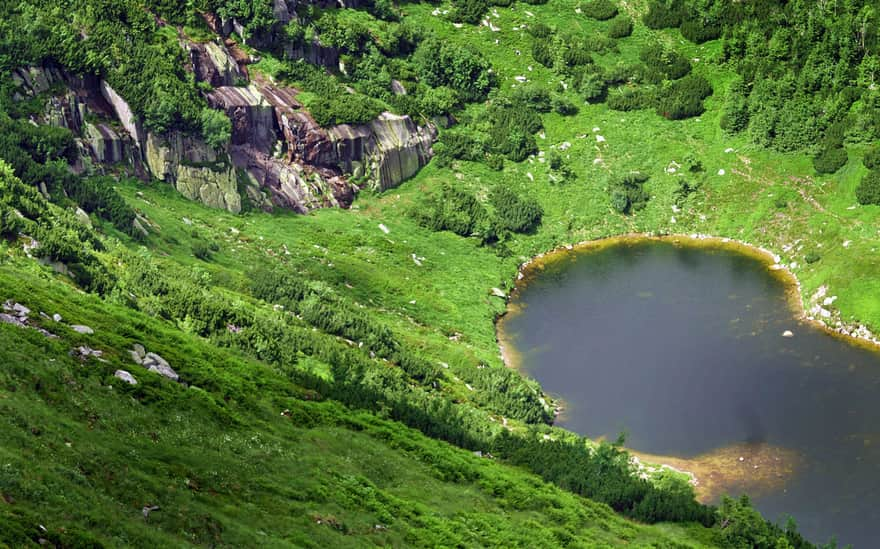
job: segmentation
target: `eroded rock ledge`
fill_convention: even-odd
[[[261,209],[281,207],[304,213],[320,207],[348,207],[361,187],[386,191],[412,176],[430,160],[437,129],[432,125],[419,126],[410,117],[384,113],[368,124],[321,128],[296,98],[299,91],[257,78],[250,81],[247,66],[253,60],[233,45],[220,40],[199,44],[184,42],[195,78],[214,87],[206,96],[209,106],[225,111],[233,126],[231,143],[225,150],[215,150],[199,137],[173,131],[161,135],[146,131],[123,98],[106,82],[94,77],[77,77],[52,67],[32,67],[15,70],[14,77],[20,97],[49,95],[44,113],[35,122],[69,128],[77,138],[78,156],[73,168],[81,173],[121,167],[140,177],[151,177],[170,183],[187,198],[236,213],[241,210],[245,199]]]

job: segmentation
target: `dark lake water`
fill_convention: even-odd
[[[560,425],[591,437],[613,437],[625,430],[629,448],[653,454],[692,457],[737,443],[768,444],[798,453],[800,463],[795,473],[782,484],[753,497],[753,502],[768,518],[779,521],[792,514],[803,533],[818,543],[835,536],[838,542],[866,548],[880,545],[880,354],[833,337],[797,320],[787,301],[784,284],[762,262],[737,252],[680,246],[669,242],[638,242],[591,251],[569,253],[534,276],[512,298],[512,314],[502,322],[503,333],[521,357],[521,366],[549,392],[565,401]],[[792,330],[794,338],[781,337],[784,330]]]

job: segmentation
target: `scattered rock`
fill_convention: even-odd
[[[0,322],[12,324],[22,327],[28,327],[25,323],[17,317],[17,316],[5,313],[0,313]]]
[[[137,381],[130,372],[123,370],[116,370],[114,374],[115,377],[131,385],[137,385]]]
[[[389,234],[390,232],[390,230],[384,224],[380,223],[378,226],[381,231],[385,234]]]
[[[726,173],[727,172],[723,169],[719,169],[718,171],[718,175],[720,176],[724,176]]]
[[[143,359],[146,355],[146,351],[143,345],[136,343],[132,346],[132,351],[137,354],[137,356],[141,359]]]
[[[100,359],[103,355],[103,351],[99,350],[93,349],[87,346],[79,346],[71,351],[71,356],[77,356],[80,360],[84,361],[92,357]]]
[[[506,295],[504,291],[496,287],[491,288],[492,295],[503,298],[506,298]]]
[[[77,207],[75,211],[75,216],[78,222],[83,225],[87,227],[91,228],[92,226],[91,220],[87,212],[82,209]]]
[[[782,337],[790,338],[795,336],[794,335],[793,332],[789,330],[785,330],[782,334]]]
[[[182,220],[185,225],[191,225],[194,223],[189,218],[185,217],[183,217]]]
[[[52,320],[59,323],[62,322],[63,318],[61,314],[56,313],[52,315]]]
[[[94,334],[94,330],[88,326],[76,324],[69,327],[76,332],[81,334],[88,335]]]
[[[605,142],[606,140],[604,136],[600,135],[596,135],[596,141],[599,143]]]
[[[162,509],[158,506],[152,505],[147,505],[142,508],[142,513],[145,519],[148,518],[149,514],[154,511],[156,511]]]
[[[179,381],[179,375],[174,371],[166,360],[156,353],[150,352],[146,354],[141,365],[150,370],[174,381]]]

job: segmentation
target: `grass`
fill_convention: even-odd
[[[275,370],[212,345],[171,324],[81,293],[0,244],[0,296],[96,329],[87,337],[45,320],[45,327],[63,337],[48,341],[35,332],[0,324],[0,540],[14,546],[40,535],[34,525],[43,523],[51,537],[93,537],[107,545],[357,546],[362,545],[689,546],[714,545],[713,532],[698,527],[632,524],[606,508],[553,487],[524,472],[428,438],[398,424],[330,402],[318,402]],[[170,272],[220,288],[229,300],[245,300],[249,272],[257,265],[283,265],[325,285],[388,324],[422,354],[447,365],[443,389],[455,401],[476,401],[466,379],[480,363],[503,368],[493,322],[506,306],[491,288],[511,289],[519,265],[535,255],[561,245],[628,233],[700,233],[739,239],[774,250],[801,280],[805,304],[820,286],[827,286],[841,320],[880,327],[880,282],[876,281],[877,207],[856,206],[853,190],[863,171],[855,148],[846,167],[834,176],[815,177],[807,155],[773,153],[750,145],[744,136],[727,136],[717,126],[724,94],[733,73],[710,63],[719,55],[719,42],[690,45],[675,31],[653,32],[636,22],[634,35],[618,41],[619,51],[597,57],[605,65],[635,60],[641,47],[658,40],[684,51],[716,89],[702,117],[673,123],[649,111],[623,113],[580,101],[577,116],[545,115],[541,151],[570,142],[565,154],[577,179],[562,186],[551,183],[540,156],[495,172],[478,163],[456,162],[449,169],[430,164],[404,185],[381,194],[362,193],[350,211],[324,210],[309,215],[251,212],[236,216],[188,202],[167,185],[119,182],[120,193],[152,223],[146,244],[133,243],[103,224],[100,229]],[[406,16],[456,45],[477,47],[492,61],[502,91],[517,85],[516,75],[556,90],[560,77],[531,60],[531,36],[513,28],[539,20],[558,27],[602,33],[609,24],[577,16],[573,0],[552,0],[547,4],[497,8],[499,32],[467,25],[461,28],[431,14],[436,5],[405,4]],[[493,185],[504,184],[537,198],[545,210],[544,222],[535,234],[515,236],[501,255],[473,240],[422,229],[406,214],[448,180],[486,194]],[[650,174],[648,207],[630,217],[613,212],[607,190],[612,178],[636,170]],[[126,352],[136,341],[165,356],[191,386],[183,388],[136,368]],[[706,169],[700,189],[675,213],[675,189],[684,175],[666,169],[695,155]],[[73,359],[67,352],[81,343],[105,351],[106,363]],[[112,375],[116,368],[130,369],[141,384],[125,388]],[[207,262],[192,256],[198,241],[218,244]],[[480,118],[486,106],[473,104],[461,118]],[[328,366],[312,360],[307,367],[326,376]],[[145,504],[163,507],[145,519],[140,511]],[[644,3],[628,2],[626,10],[638,15]],[[279,69],[265,56],[263,70]],[[820,260],[807,264],[806,254],[818,253]]]
[[[144,315],[76,292],[27,264],[13,259],[0,267],[0,296],[17,298],[33,309],[32,318],[61,338],[49,340],[36,331],[0,323],[0,407],[3,419],[0,447],[0,545],[18,546],[39,537],[70,545],[90,541],[112,546],[171,546],[184,545],[344,547],[371,545],[414,546],[614,545],[625,541],[636,546],[697,546],[687,528],[668,525],[650,527],[628,522],[605,507],[551,486],[522,471],[429,438],[368,413],[351,411],[333,402],[320,402],[269,368],[217,348]],[[131,363],[127,349],[137,341],[168,359],[189,386],[174,384]],[[103,361],[80,361],[67,351],[82,344],[104,351]],[[140,383],[133,388],[112,377],[116,368],[130,370]],[[95,328],[93,335],[80,335],[67,328],[64,322],[78,322]],[[62,324],[37,317],[37,310],[63,314]],[[160,506],[144,518],[142,507]]]

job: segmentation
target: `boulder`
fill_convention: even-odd
[[[77,207],[74,214],[78,222],[83,225],[90,228],[92,227],[91,219],[87,213],[79,207]]]
[[[81,334],[88,335],[94,334],[94,330],[88,326],[76,324],[69,327],[76,332]]]
[[[137,385],[138,383],[137,381],[130,372],[123,370],[116,370],[113,376],[131,385]]]
[[[136,343],[132,346],[132,350],[135,354],[137,356],[141,359],[143,359],[146,355],[146,350],[144,346]]]
[[[174,381],[179,381],[179,375],[174,371],[166,360],[156,353],[150,352],[145,354],[142,365],[150,371],[155,372],[165,377]]]

